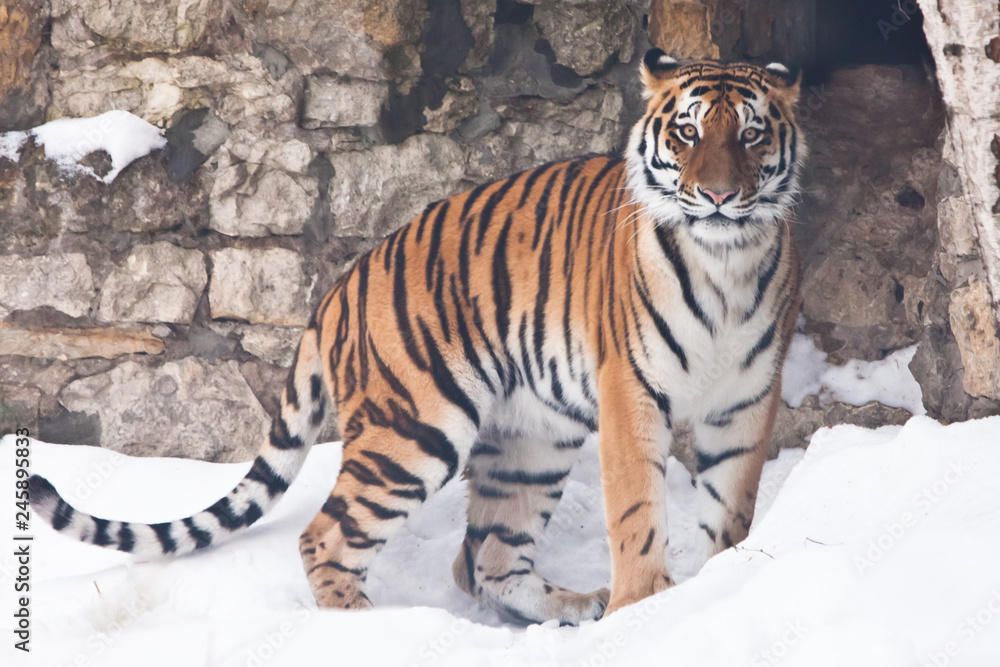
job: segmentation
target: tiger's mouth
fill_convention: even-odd
[[[748,215],[732,218],[727,216],[720,212],[717,212],[701,217],[689,214],[686,215],[686,223],[690,226],[700,223],[712,227],[727,227],[732,226],[743,227],[748,223],[750,219]]]

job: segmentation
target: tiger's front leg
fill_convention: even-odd
[[[780,398],[780,381],[776,381],[770,392],[757,403],[732,412],[726,411],[710,413],[706,418],[694,424],[697,456],[696,460],[698,501],[698,518],[702,541],[701,548],[705,560],[745,539],[753,519],[758,488]]]
[[[612,567],[611,595],[606,614],[672,586],[666,559],[667,533],[665,467],[671,441],[667,418],[634,376],[609,370],[602,373],[600,393],[601,397],[599,421],[601,470]]]

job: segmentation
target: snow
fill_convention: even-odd
[[[13,132],[0,135],[0,155],[17,162],[22,147],[29,135],[34,136],[36,143],[44,147],[46,157],[56,162],[63,174],[70,177],[80,174],[87,174],[109,185],[131,162],[153,151],[166,146],[166,140],[159,129],[128,112],[118,110],[107,112],[99,116],[88,118],[55,120],[35,128],[29,132]],[[111,156],[112,169],[102,177],[98,176],[91,167],[79,163],[85,156],[98,150],[104,150]]]
[[[747,541],[713,558],[695,577],[688,548],[694,535],[693,492],[687,472],[673,459],[668,467],[671,562],[680,585],[599,621],[564,629],[552,623],[524,628],[505,625],[456,588],[449,573],[464,530],[465,482],[453,481],[412,516],[404,531],[388,544],[371,572],[369,591],[377,609],[367,612],[316,611],[297,554],[297,537],[324,500],[339,468],[340,448],[336,443],[314,447],[298,480],[272,514],[237,539],[192,557],[150,562],[69,541],[37,521],[32,526],[32,655],[11,649],[12,560],[9,547],[0,551],[0,665],[211,665],[252,667],[309,664],[319,658],[340,664],[401,665],[502,665],[589,666],[655,664],[671,665],[984,667],[1000,658],[1000,570],[995,563],[1000,541],[1000,417],[944,426],[919,415],[903,426],[869,430],[846,425],[818,431],[807,450],[785,451],[765,468],[754,526]],[[179,517],[211,503],[243,475],[249,464],[213,464],[173,459],[134,459],[97,448],[32,443],[32,465],[83,509],[115,518],[155,521]],[[595,440],[586,443],[542,548],[538,567],[558,583],[587,590],[608,584],[608,572]],[[14,440],[9,436],[0,441],[0,480],[14,480]],[[0,519],[11,527],[14,509],[7,502]]]
[[[825,353],[816,347],[811,337],[801,333],[795,333],[788,350],[782,377],[782,397],[791,408],[799,407],[806,396],[819,394],[821,405],[831,401],[838,401],[858,406],[874,400],[892,407],[905,408],[913,414],[927,414],[922,402],[922,390],[907,366],[919,347],[915,345],[894,352],[879,361],[850,360],[842,366],[829,364]]]
[[[17,162],[20,156],[20,152],[29,135],[27,132],[22,132],[17,131],[0,134],[0,158],[5,158],[13,162]]]

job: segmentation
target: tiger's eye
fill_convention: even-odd
[[[742,133],[741,138],[743,142],[748,143],[755,141],[760,135],[760,131],[756,128],[749,127],[745,129]]]
[[[682,137],[689,140],[694,139],[698,137],[698,130],[694,125],[689,124],[681,126],[680,131]]]

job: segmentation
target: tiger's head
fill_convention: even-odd
[[[686,225],[697,240],[707,244],[741,245],[780,221],[795,201],[806,149],[794,116],[801,78],[779,63],[764,67],[703,61],[682,65],[657,48],[646,53],[641,72],[648,103],[646,113],[631,132],[628,154],[630,188],[660,224]]]

